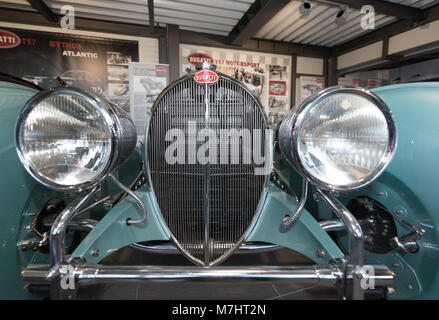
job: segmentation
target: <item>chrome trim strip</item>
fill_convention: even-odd
[[[181,254],[180,250],[174,245],[170,242],[168,243],[152,244],[132,243],[131,247],[150,253],[165,254]],[[270,252],[284,248],[281,246],[273,244],[257,243],[244,243],[233,252],[236,254],[256,254]]]
[[[204,202],[203,200],[204,206],[204,265],[210,265],[210,255],[211,253],[209,241],[210,237],[209,236],[210,232],[209,228],[210,224],[210,203],[211,199],[210,192],[211,185],[210,180],[211,180],[210,173],[210,163],[204,164]],[[205,102],[205,129],[209,129],[210,116],[209,93],[209,84],[205,84]]]

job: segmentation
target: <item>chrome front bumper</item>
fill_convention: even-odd
[[[238,282],[291,282],[303,284],[321,284],[335,287],[345,281],[346,275],[342,267],[335,265],[330,265],[274,267],[269,266],[259,267],[215,267],[205,268],[201,267],[147,266],[120,266],[98,265],[84,265],[73,267],[71,273],[65,271],[63,267],[49,269],[36,267],[23,270],[21,274],[25,282],[42,284],[50,282],[65,275],[74,277],[76,282],[89,284],[136,281],[155,282],[169,282],[192,281],[200,282],[207,281]],[[394,277],[394,273],[384,266],[374,266],[375,273],[373,277],[376,287],[381,287],[391,285]]]
[[[67,227],[82,204],[100,188],[96,187],[88,192],[82,197],[75,200],[58,215],[52,227],[50,236],[51,266],[32,266],[22,271],[22,279],[31,286],[48,285],[51,298],[74,298],[76,290],[81,283],[92,284],[118,282],[179,282],[183,281],[210,282],[287,282],[310,285],[323,285],[342,289],[342,296],[347,299],[363,299],[365,291],[370,283],[376,289],[391,286],[394,278],[394,273],[385,266],[364,266],[364,240],[361,228],[355,218],[330,192],[319,190],[320,195],[338,216],[340,221],[332,222],[327,226],[328,230],[339,230],[341,221],[345,226],[349,240],[350,255],[332,262],[328,265],[269,267],[265,266],[257,267],[206,267],[130,266],[87,265],[82,261],[68,260],[64,252],[65,244],[65,234]],[[61,283],[68,281],[73,283],[72,288],[62,289]]]
[[[34,285],[49,285],[51,298],[75,298],[75,292],[81,284],[93,284],[123,282],[142,282],[147,283],[168,282],[209,282],[258,283],[264,282],[277,283],[284,282],[307,285],[318,285],[343,289],[352,287],[354,277],[345,263],[335,263],[329,265],[274,267],[265,266],[257,267],[212,267],[208,268],[202,267],[138,266],[79,265],[68,265],[50,268],[44,267],[34,267],[23,270],[21,274],[24,281]],[[369,277],[368,282],[374,281],[374,288],[382,288],[393,285],[394,273],[384,266],[374,266],[374,275]],[[60,281],[66,276],[70,281],[74,281],[73,290],[61,290]]]

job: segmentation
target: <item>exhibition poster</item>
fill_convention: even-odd
[[[128,111],[136,126],[138,138],[140,139],[144,136],[147,116],[151,111],[151,107],[158,96],[168,84],[169,80],[169,65],[165,64],[129,63],[129,76],[131,88],[130,101],[131,110]]]
[[[6,28],[0,30],[1,33],[15,34],[16,45],[8,48],[1,48],[0,53],[0,69],[2,73],[21,78],[34,83],[43,88],[49,88],[61,85],[56,79],[60,77],[67,85],[80,88],[102,96],[124,109],[129,111],[129,90],[128,63],[134,61],[138,61],[138,41],[117,40],[94,37],[77,36],[58,33],[33,31]]]
[[[230,76],[246,85],[256,96],[261,102],[265,109],[268,118],[269,124],[275,124],[288,112],[291,106],[290,90],[291,82],[291,57],[284,55],[277,55],[239,50],[235,50],[187,45],[180,45],[180,56],[181,76],[196,71],[196,66],[206,61],[217,66],[216,71]]]
[[[324,78],[322,77],[310,76],[300,76],[299,80],[300,82],[300,102],[304,101],[305,100],[309,97],[323,90],[324,86]]]

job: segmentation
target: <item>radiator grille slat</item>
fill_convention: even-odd
[[[191,154],[190,150],[197,150],[207,141],[198,141],[191,135],[189,121],[196,122],[196,133],[207,128],[214,131],[219,144],[222,130],[229,129],[239,130],[244,129],[256,129],[265,134],[266,120],[258,101],[245,89],[233,80],[221,75],[216,84],[204,85],[196,83],[191,76],[184,78],[171,87],[155,102],[148,131],[147,144],[147,161],[152,186],[163,218],[176,241],[190,259],[199,264],[208,265],[220,260],[238,243],[249,226],[256,213],[260,198],[265,185],[265,175],[255,175],[255,168],[262,165],[254,163],[252,157],[249,164],[244,163],[242,153],[236,160],[231,154],[232,145],[228,147],[228,156],[225,161],[220,158],[226,148],[217,151],[215,163],[201,164]],[[165,141],[166,133],[171,129],[179,129],[184,132],[185,140],[181,147],[185,149],[184,164],[169,164],[165,159],[165,151],[174,141]],[[264,157],[264,139],[248,146],[250,151],[259,143],[258,148]],[[238,146],[242,151],[243,140],[237,139]]]

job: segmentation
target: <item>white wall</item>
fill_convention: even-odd
[[[439,41],[439,20],[423,26],[419,27],[408,31],[389,38],[389,54],[392,54],[424,45],[432,42]]]
[[[78,35],[98,37],[113,39],[128,40],[138,41],[139,49],[139,62],[148,63],[159,63],[159,47],[158,40],[154,38],[139,37],[105,33],[77,30],[70,30],[52,27],[48,27],[29,25],[12,23],[0,22],[0,27],[5,28],[11,28],[22,29],[49,32],[54,32],[74,35]]]
[[[338,57],[337,66],[338,70],[370,61],[380,58],[382,55],[383,45],[383,41],[380,41],[361,48],[347,53],[342,55]]]
[[[320,58],[316,58],[302,57],[298,56],[297,59],[297,73],[302,74],[323,75],[324,73],[324,59]]]

